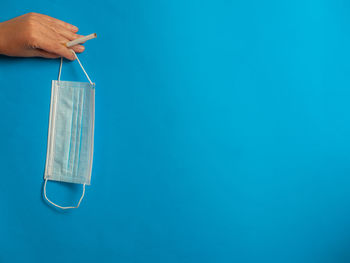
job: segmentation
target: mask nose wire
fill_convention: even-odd
[[[76,54],[74,51],[75,50],[71,50],[78,62],[84,73],[89,81],[92,86],[93,84],[93,83],[85,70]],[[60,66],[59,70],[58,81],[60,81],[61,73],[63,62],[63,57],[61,57]]]
[[[74,209],[79,207],[81,202],[84,197],[85,193],[85,185],[87,184],[83,184],[83,191],[78,203],[76,206],[66,206],[66,207],[58,205],[50,200],[48,198],[46,194],[46,188],[47,180],[49,179],[45,179],[44,188],[44,196],[47,201],[54,206],[59,208],[62,209]]]

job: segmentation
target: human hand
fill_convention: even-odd
[[[64,57],[70,60],[74,60],[75,57],[71,49],[78,53],[84,52],[84,46],[79,45],[69,48],[65,46],[67,42],[83,36],[77,34],[78,28],[72,25],[57,19],[44,15],[36,13],[29,13],[4,22],[0,23],[0,54],[9,56],[28,57],[36,57],[53,58]]]

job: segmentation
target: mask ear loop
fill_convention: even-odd
[[[93,83],[89,77],[81,63],[76,54],[74,51],[74,50],[71,49],[71,50],[78,62],[86,76],[89,81],[92,86],[93,84]]]
[[[58,81],[60,81],[62,67],[63,61],[63,57],[61,57],[60,62],[59,72],[58,77]]]
[[[45,198],[48,202],[54,206],[59,208],[62,209],[75,209],[79,207],[82,200],[85,194],[85,184],[83,184],[83,191],[82,195],[79,200],[78,204],[75,206],[68,206],[66,207],[58,205],[53,202],[47,198],[46,192],[46,188],[47,180],[49,179],[45,179],[44,188],[44,194]]]
[[[93,83],[89,77],[87,73],[81,63],[79,59],[74,51],[74,50],[71,49],[71,50],[78,62],[84,73],[92,86],[93,84]],[[60,66],[59,70],[58,81],[60,81],[61,73],[63,62],[63,57],[61,57]]]

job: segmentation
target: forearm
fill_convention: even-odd
[[[5,43],[5,33],[4,26],[4,22],[1,22],[0,25],[0,54],[5,55],[6,55],[5,46],[6,46]]]

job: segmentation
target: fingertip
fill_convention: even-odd
[[[70,56],[70,60],[72,60],[72,61],[76,59],[76,55],[74,50],[73,49],[69,49],[70,53],[69,58]]]
[[[75,47],[74,50],[76,52],[80,53],[84,51],[85,49],[85,47],[81,45],[79,45]]]
[[[68,55],[70,56],[65,56],[65,58],[71,61],[74,61],[76,59],[74,55]]]
[[[79,28],[75,26],[72,25],[71,30],[74,32],[78,32],[79,30]]]

